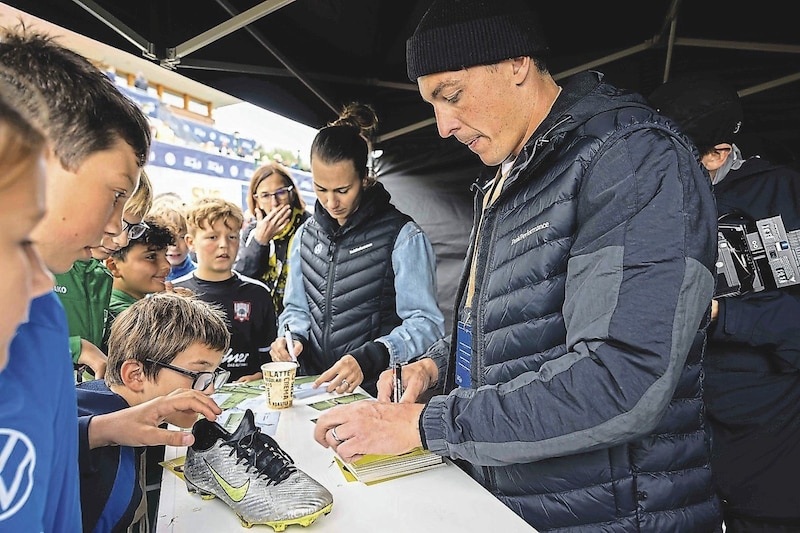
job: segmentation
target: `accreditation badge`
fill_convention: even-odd
[[[459,321],[457,327],[456,365],[455,381],[458,386],[469,388],[471,384],[472,337],[471,326],[465,322]]]

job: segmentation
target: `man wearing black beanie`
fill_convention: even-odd
[[[754,532],[779,533],[800,531],[800,491],[791,488],[800,469],[800,307],[800,284],[778,288],[769,269],[761,265],[761,279],[749,280],[740,272],[742,287],[736,290],[719,291],[739,284],[728,280],[719,282],[717,293],[726,296],[714,299],[705,362],[705,396],[709,421],[712,431],[712,470],[723,504],[724,519],[727,533]],[[744,113],[736,90],[721,79],[705,75],[674,80],[659,86],[650,96],[651,102],[664,114],[674,119],[682,130],[694,141],[713,182],[719,218],[727,222],[733,216],[745,223],[747,233],[757,232],[755,222],[780,215],[786,230],[800,230],[800,174],[789,167],[774,164],[757,156],[745,158],[735,142],[742,127]]]
[[[401,403],[389,403],[394,386],[388,372],[380,377],[377,402],[358,402],[326,411],[315,424],[315,438],[347,459],[366,453],[400,453],[419,445],[453,460],[538,531],[712,532],[721,528],[720,505],[712,487],[709,444],[704,425],[701,361],[713,290],[716,253],[716,215],[711,186],[689,143],[640,96],[610,86],[597,71],[577,74],[560,87],[546,69],[548,46],[541,28],[546,24],[523,0],[435,0],[407,43],[408,74],[433,109],[441,137],[454,136],[489,166],[500,166],[496,177],[477,191],[475,225],[456,302],[455,331],[403,370]],[[429,389],[445,392],[418,404]]]

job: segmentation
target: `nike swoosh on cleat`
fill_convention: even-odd
[[[244,499],[249,488],[250,480],[249,479],[239,487],[235,487],[227,482],[222,476],[218,474],[210,464],[205,460],[204,460],[207,466],[217,481],[231,500],[238,503]]]

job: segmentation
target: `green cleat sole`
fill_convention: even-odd
[[[313,523],[320,516],[329,514],[331,511],[333,503],[332,503],[319,511],[312,514],[294,519],[288,520],[268,522],[257,522],[250,523],[238,516],[243,527],[250,528],[254,525],[266,525],[272,527],[275,532],[281,532],[285,530],[287,526],[296,524],[306,527]]]

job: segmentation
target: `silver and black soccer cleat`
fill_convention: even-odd
[[[184,469],[184,477],[189,492],[198,493],[206,500],[217,496],[233,509],[246,528],[256,524],[270,525],[276,532],[285,530],[287,525],[296,524],[307,526],[315,521],[319,516],[331,512],[333,496],[325,487],[296,467],[291,459],[271,437],[261,432],[255,424],[253,411],[247,410],[238,428],[231,434],[217,423],[202,419],[196,422],[191,430],[196,442],[188,448]]]

